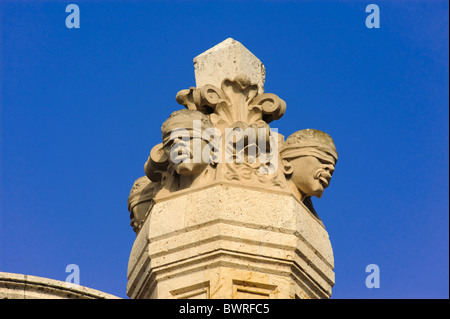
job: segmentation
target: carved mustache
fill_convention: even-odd
[[[324,188],[326,188],[328,187],[332,176],[331,175],[326,169],[318,169],[315,174],[314,179],[316,179],[320,181]]]

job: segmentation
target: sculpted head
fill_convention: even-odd
[[[131,222],[130,224],[135,232],[139,229],[142,224],[156,194],[160,188],[160,185],[149,180],[148,176],[144,176],[137,179],[134,183],[130,191],[130,194],[128,198],[128,208],[130,215]]]
[[[334,143],[331,137],[327,134],[321,131],[313,129],[305,129],[294,133],[286,139],[280,151],[280,155],[282,160],[283,170],[294,194],[298,196],[302,201],[312,196],[321,197],[324,191],[329,185],[338,157]]]
[[[169,160],[170,164],[177,173],[181,175],[196,175],[205,169],[209,162],[203,157],[203,151],[209,142],[203,138],[203,131],[209,128],[213,128],[213,125],[207,116],[198,111],[194,110],[183,109],[172,113],[168,119],[164,122],[161,128],[163,143],[163,148],[165,155]]]

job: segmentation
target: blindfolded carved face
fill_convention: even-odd
[[[302,201],[307,197],[315,196],[320,198],[325,190],[329,185],[334,171],[337,158],[337,153],[333,141],[329,135],[323,132],[316,130],[308,129],[296,132],[289,137],[284,144],[280,152],[283,162],[283,169],[290,183],[297,190],[293,193],[299,194]]]
[[[313,156],[302,156],[290,160],[290,164],[292,167],[292,173],[290,179],[302,195],[302,198],[314,196],[321,198],[325,188],[329,186],[333,172],[335,168],[334,164]]]
[[[163,124],[162,129],[163,146],[164,152],[170,164],[179,175],[196,175],[205,169],[208,164],[204,159],[203,151],[208,142],[202,139],[202,131],[207,128],[212,127],[212,124],[206,116],[198,111],[186,110],[175,111]]]
[[[207,162],[203,161],[201,156],[193,156],[197,153],[204,149],[207,144],[207,142],[200,138],[193,136],[192,131],[186,130],[176,130],[172,132],[171,137],[164,145],[164,152],[169,159],[171,164],[177,173],[181,175],[195,175],[202,171],[208,164]]]

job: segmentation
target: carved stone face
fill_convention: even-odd
[[[328,187],[335,168],[333,163],[318,158],[313,156],[302,156],[288,160],[292,169],[292,173],[290,179],[302,195],[302,198],[313,196],[320,198],[324,191],[324,189]]]
[[[180,175],[194,175],[198,174],[206,168],[208,164],[203,157],[203,151],[208,143],[202,139],[202,132],[206,129],[213,126],[208,117],[199,111],[185,109],[173,112],[167,120],[163,124],[161,128],[163,143],[163,149],[166,156],[169,160],[169,165]]]
[[[205,169],[208,163],[204,162],[202,156],[202,151],[208,143],[201,138],[192,136],[192,131],[185,130],[181,130],[175,134],[177,136],[164,145],[164,152],[169,160],[170,164],[179,175],[194,175],[198,174]]]
[[[132,208],[133,218],[133,223],[135,223],[132,228],[139,227],[140,223],[143,221],[145,216],[148,211],[151,204],[151,201],[145,201],[137,204]]]
[[[296,197],[303,201],[307,198],[314,196],[321,198],[325,188],[328,187],[337,162],[338,156],[333,140],[329,135],[321,131],[313,129],[305,129],[296,132],[289,136],[284,143],[280,153],[283,163],[283,169],[291,189]]]
[[[152,202],[153,199],[157,193],[160,189],[160,183],[151,182],[146,175],[137,179],[134,183],[129,195],[128,200],[128,209],[130,213],[131,225],[136,233],[143,222]]]

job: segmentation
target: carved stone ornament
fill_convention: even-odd
[[[286,109],[286,103],[276,95],[271,93],[258,94],[258,85],[252,82],[244,75],[238,75],[233,79],[224,78],[220,88],[209,84],[198,88],[193,87],[177,92],[176,101],[187,109],[174,111],[161,127],[162,142],[153,147],[144,166],[145,176],[137,180],[128,199],[131,223],[137,232],[153,202],[219,183],[232,183],[271,192],[290,193],[301,202],[318,218],[310,199],[311,196],[321,197],[324,189],[328,187],[337,159],[337,153],[332,139],[327,134],[317,130],[304,130],[294,133],[284,142],[284,137],[268,124],[282,117]]]
[[[249,78],[244,75],[237,75],[234,80],[224,79],[220,88],[210,85],[206,85],[200,88],[192,88],[178,92],[176,100],[179,104],[184,105],[187,109],[196,110],[209,115],[213,124],[223,132],[225,128],[237,123],[241,123],[245,126],[264,127],[269,123],[282,117],[286,109],[286,105],[284,101],[274,94],[268,93],[258,94],[258,85],[251,83]]]
[[[130,254],[127,275],[127,293],[130,298],[240,298],[329,298],[334,284],[334,259],[328,234],[312,204],[311,196],[320,198],[330,183],[338,157],[333,139],[326,133],[312,129],[299,130],[285,139],[271,123],[285,115],[286,103],[275,94],[264,92],[265,68],[260,60],[238,42],[229,38],[194,58],[196,86],[179,91],[175,100],[185,108],[175,111],[161,124],[161,142],[152,147],[144,167],[145,175],[135,181],[128,199],[131,224],[137,236]]]

